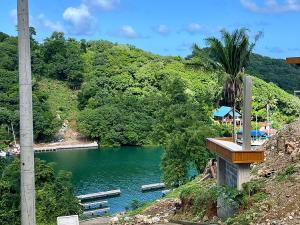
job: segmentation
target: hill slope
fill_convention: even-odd
[[[77,92],[70,89],[65,82],[46,78],[42,78],[42,79],[38,81],[39,90],[46,94],[48,96],[47,101],[47,102],[51,107],[50,109],[51,113],[55,115],[61,119],[62,121],[67,120],[72,121],[76,120],[78,115],[78,111]]]
[[[251,181],[244,185],[244,190],[239,192],[230,188],[217,187],[215,179],[202,180],[203,175],[196,178],[196,179],[172,191],[163,199],[145,206],[128,214],[127,220],[119,216],[119,224],[128,224],[129,221],[133,224],[147,224],[148,221],[182,220],[209,224],[238,225],[263,225],[268,224],[281,225],[296,225],[300,224],[300,125],[300,118],[294,122],[286,126],[282,129],[269,141],[260,148],[265,151],[266,161],[260,164],[253,166],[251,172]],[[224,194],[228,197],[228,203],[232,200],[236,201],[238,205],[237,213],[233,217],[223,220],[217,217],[217,197]]]
[[[36,136],[36,141],[49,140],[59,130],[66,119],[71,121],[82,133],[91,138],[97,140],[101,139],[104,144],[131,145],[155,144],[157,141],[153,138],[155,124],[158,120],[160,110],[165,107],[163,101],[177,94],[200,106],[198,114],[209,118],[222,99],[222,72],[207,57],[185,59],[178,57],[165,57],[146,52],[133,46],[115,44],[107,41],[77,41],[73,39],[66,39],[62,33],[55,32],[41,44],[32,39],[32,68],[34,80],[34,116]],[[0,67],[1,90],[0,113],[1,133],[5,133],[5,129],[13,124],[18,131],[18,89],[16,77],[17,72],[16,63],[16,38],[0,33],[1,62]],[[262,122],[266,119],[266,104],[271,105],[271,118],[277,126],[291,121],[297,116],[300,105],[300,100],[288,94],[273,84],[254,78],[254,112]],[[197,61],[197,67],[192,65]],[[181,90],[183,93],[174,93]]]
[[[300,67],[294,65],[290,65],[286,64],[284,60],[280,59],[274,59],[256,54],[252,54],[250,65],[245,70],[250,74],[255,76],[268,82],[272,82],[284,90],[292,94],[294,90],[300,90]]]

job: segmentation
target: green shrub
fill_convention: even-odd
[[[81,207],[78,200],[75,196],[73,190],[70,179],[71,174],[67,172],[61,171],[57,174],[56,174],[52,165],[36,159],[35,164],[36,198],[36,215],[38,224],[45,224],[49,225],[56,224],[56,217],[70,215],[79,214],[81,211]],[[20,162],[18,158],[13,161],[0,162],[0,207],[0,225],[16,225],[20,224],[20,219],[21,215],[20,208]]]
[[[296,172],[295,167],[296,166],[292,164],[290,165],[283,171],[278,173],[277,177],[276,178],[276,179],[278,182],[282,182],[290,179],[292,174],[294,174]]]

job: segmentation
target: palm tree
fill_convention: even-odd
[[[216,61],[220,63],[227,75],[224,87],[224,95],[226,103],[233,107],[233,138],[235,142],[236,121],[235,114],[237,102],[241,96],[242,90],[242,82],[243,74],[245,66],[249,63],[251,54],[255,46],[257,41],[260,37],[262,33],[256,34],[254,43],[250,43],[249,37],[247,33],[247,29],[243,28],[242,29],[238,29],[231,33],[225,30],[221,30],[221,34],[222,36],[221,40],[214,37],[206,38],[207,43],[210,48],[211,55]]]

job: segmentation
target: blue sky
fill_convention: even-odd
[[[219,36],[219,30],[223,28],[230,30],[242,27],[249,27],[252,38],[258,31],[263,31],[264,35],[257,45],[255,52],[277,58],[284,58],[288,56],[300,56],[300,0],[169,0],[41,0],[30,0],[30,22],[37,30],[37,38],[40,42],[54,31],[63,31],[67,37],[74,37],[78,39],[103,39],[115,42],[132,44],[145,50],[164,55],[174,55],[187,56],[191,51],[191,44],[196,43],[203,47],[205,46],[205,38],[212,36]],[[14,35],[16,34],[16,0],[0,0],[0,31]]]

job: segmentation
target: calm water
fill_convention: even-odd
[[[124,147],[120,148],[103,148],[100,150],[84,150],[68,151],[45,153],[39,153],[35,156],[48,162],[56,162],[55,170],[66,170],[72,172],[72,182],[74,186],[76,195],[116,189],[121,189],[122,193],[120,197],[112,198],[108,199],[108,204],[111,209],[111,213],[123,211],[133,200],[146,201],[152,201],[162,196],[161,191],[143,193],[140,191],[141,185],[160,182],[161,175],[160,168],[160,160],[162,153],[162,148],[134,147]]]

